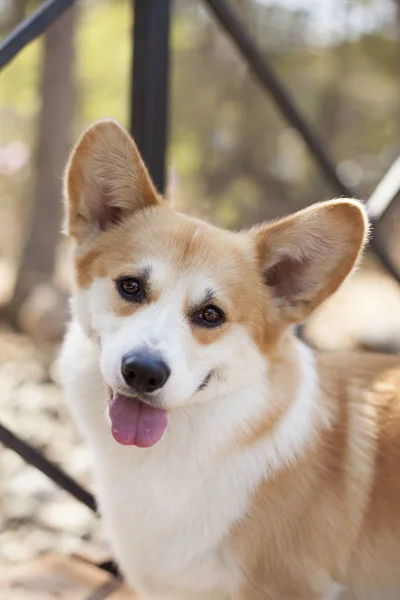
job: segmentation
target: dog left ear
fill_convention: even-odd
[[[141,209],[162,203],[161,199],[157,193],[135,143],[123,127],[113,120],[100,120],[87,129],[72,152],[67,166],[65,179],[66,219],[66,232],[81,244],[87,239],[92,239],[99,234],[119,222],[122,217]]]
[[[330,295],[336,291],[355,265],[366,242],[368,230],[368,222],[365,209],[360,202],[351,200],[335,200],[315,205],[288,217],[271,224],[264,225],[250,232],[266,285],[270,288],[281,316],[287,321],[293,323],[301,322]]]

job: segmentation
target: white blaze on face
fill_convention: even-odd
[[[226,324],[226,333],[210,344],[201,344],[197,341],[185,312],[188,306],[197,306],[205,299],[209,290],[218,290],[218,283],[204,273],[176,273],[171,266],[160,261],[153,261],[145,265],[150,274],[150,284],[157,292],[157,300],[140,306],[129,316],[117,316],[111,308],[111,298],[113,283],[109,278],[96,279],[89,289],[80,293],[77,300],[78,310],[90,318],[89,329],[99,338],[101,346],[101,370],[108,385],[114,390],[127,391],[121,372],[121,362],[124,355],[145,350],[156,353],[168,364],[171,374],[166,384],[157,394],[164,406],[169,409],[196,401],[204,401],[216,395],[224,395],[236,390],[240,385],[265,372],[265,361],[254,345],[245,327],[238,324]],[[195,394],[210,372],[214,374],[207,389]]]

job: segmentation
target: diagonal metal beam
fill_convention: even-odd
[[[219,23],[228,35],[247,64],[251,69],[261,85],[272,97],[279,110],[301,135],[316,162],[325,176],[337,193],[350,197],[354,196],[354,192],[346,185],[338,175],[333,161],[326,150],[322,141],[317,134],[309,125],[280,81],[269,62],[259,50],[253,41],[251,35],[225,0],[204,0]]]
[[[370,216],[375,221],[377,221],[383,217],[392,202],[400,193],[400,158],[399,156],[368,199],[367,206]]]
[[[349,197],[357,196],[356,192],[344,183],[337,173],[335,164],[318,135],[310,126],[296,105],[289,93],[282,84],[268,61],[253,41],[251,35],[225,0],[204,0],[219,23],[228,35],[247,64],[265,91],[270,94],[279,110],[299,133],[302,137],[310,153],[322,172],[337,194]],[[400,275],[384,250],[371,235],[370,244],[371,248],[387,271],[400,283]]]
[[[23,48],[42,34],[75,0],[47,0],[30,16],[14,29],[11,34],[0,43],[0,70],[9,63]]]
[[[26,462],[38,469],[53,481],[57,485],[62,488],[94,512],[96,512],[96,503],[94,497],[57,466],[49,460],[37,450],[11,432],[8,428],[0,424],[0,443],[17,453]]]

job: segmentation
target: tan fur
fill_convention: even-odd
[[[133,141],[117,123],[105,120],[97,123],[85,132],[72,153],[66,172],[66,196],[68,200],[68,233],[79,242],[76,262],[77,282],[80,287],[87,287],[94,278],[108,275],[112,280],[124,275],[134,276],[133,267],[142,258],[168,258],[178,273],[195,272],[204,264],[211,268],[225,293],[220,302],[228,317],[228,323],[246,323],[262,353],[268,352],[288,323],[302,320],[338,287],[354,266],[366,236],[365,218],[357,203],[346,201],[335,201],[314,206],[286,219],[237,234],[215,228],[201,221],[173,212],[157,194]],[[274,287],[265,286],[266,273],[281,267],[295,273],[293,290],[276,295]],[[106,218],[110,208],[119,208],[123,213],[102,232],[95,217]],[[219,330],[197,330],[193,332],[203,344],[215,340]],[[119,315],[127,315],[138,307],[124,306],[114,292],[114,308]],[[321,247],[325,247],[325,255],[320,257]]]
[[[319,204],[278,222],[261,226],[249,232],[231,233],[172,211],[157,195],[134,144],[118,125],[105,121],[86,132],[72,155],[66,179],[66,191],[69,202],[69,233],[77,239],[76,269],[78,286],[87,287],[97,277],[109,277],[114,311],[121,317],[141,308],[122,301],[112,281],[121,276],[136,276],[136,267],[144,259],[163,259],[166,255],[175,273],[189,277],[206,265],[218,282],[216,302],[226,313],[227,322],[222,328],[204,329],[193,327],[193,336],[202,344],[211,343],[237,323],[245,325],[259,350],[269,360],[271,393],[276,405],[235,444],[244,448],[271,434],[283,419],[295,397],[300,375],[295,343],[287,324],[301,321],[336,290],[355,265],[368,233],[365,216],[357,202],[340,200]],[[326,600],[332,581],[343,582],[362,600],[371,585],[400,584],[400,359],[386,356],[319,353],[315,355],[320,387],[315,429],[307,450],[293,463],[271,474],[255,492],[247,516],[235,527],[226,543],[238,558],[245,582],[236,600]],[[99,196],[122,210],[122,218],[101,232],[94,222]],[[162,290],[150,289],[148,301],[155,301]],[[193,309],[188,303],[185,309],[188,320]]]
[[[216,299],[217,303],[225,312],[229,323],[247,323],[256,342],[264,349],[275,333],[278,325],[268,293],[265,289],[261,275],[250,254],[246,256],[244,250],[247,240],[243,237],[227,232],[220,231],[209,225],[183,215],[176,215],[166,205],[138,211],[126,219],[117,227],[106,231],[92,242],[90,250],[76,259],[77,282],[79,286],[86,287],[97,277],[109,276],[113,296],[114,310],[121,315],[126,315],[141,308],[134,305],[123,303],[112,285],[112,281],[123,275],[136,276],[135,267],[143,258],[163,259],[166,255],[176,271],[189,274],[198,272],[203,264],[212,264],[215,276],[223,290],[223,296]],[[194,328],[194,334],[201,343],[214,341],[223,330],[213,329],[209,330]],[[150,292],[150,301],[156,299],[159,291],[153,288]],[[259,302],[254,302],[254,296],[259,297]]]
[[[255,600],[324,598],[328,592],[331,578],[357,591],[356,598],[365,599],[369,587],[390,587],[400,583],[400,362],[398,358],[379,355],[363,355],[319,353],[317,357],[321,384],[320,405],[321,415],[329,416],[329,426],[321,424],[316,432],[316,439],[309,451],[294,464],[266,481],[257,491],[248,518],[238,525],[232,534],[231,543],[241,558],[241,566],[246,575],[247,583],[240,598]]]
[[[83,135],[73,151],[66,170],[65,187],[65,195],[69,203],[68,217],[65,230],[80,242],[93,233],[94,218],[92,213],[106,203],[111,207],[120,208],[124,217],[135,209],[151,205],[155,205],[161,202],[147,172],[134,142],[120,125],[111,120],[103,120],[90,127]]]
[[[290,303],[286,298],[280,298],[280,307],[287,321],[298,322],[305,318],[330,295],[335,292],[356,263],[359,255],[359,250],[364,244],[368,231],[367,224],[356,202],[338,200],[319,205],[322,209],[318,215],[318,205],[313,206],[270,225],[255,228],[254,232],[259,260],[265,271],[290,270],[294,274],[292,296]],[[315,261],[322,248],[324,249],[324,261]],[[347,260],[339,260],[340,253]],[[312,263],[312,268],[308,268],[308,263]]]

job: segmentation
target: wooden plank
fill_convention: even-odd
[[[13,566],[0,564],[0,600],[140,600],[137,596],[126,588],[120,579],[113,577],[92,564],[75,557],[65,557],[53,555],[46,556],[20,565]],[[375,592],[368,593],[362,600],[400,600],[400,590],[385,593]],[[355,600],[352,595],[345,592],[338,596],[338,600]]]
[[[53,555],[47,555],[41,558],[18,565],[10,565],[0,564],[0,600],[134,600],[138,600],[137,596],[128,590],[119,579],[111,576],[106,572],[89,563],[85,562],[73,557],[65,557]]]

